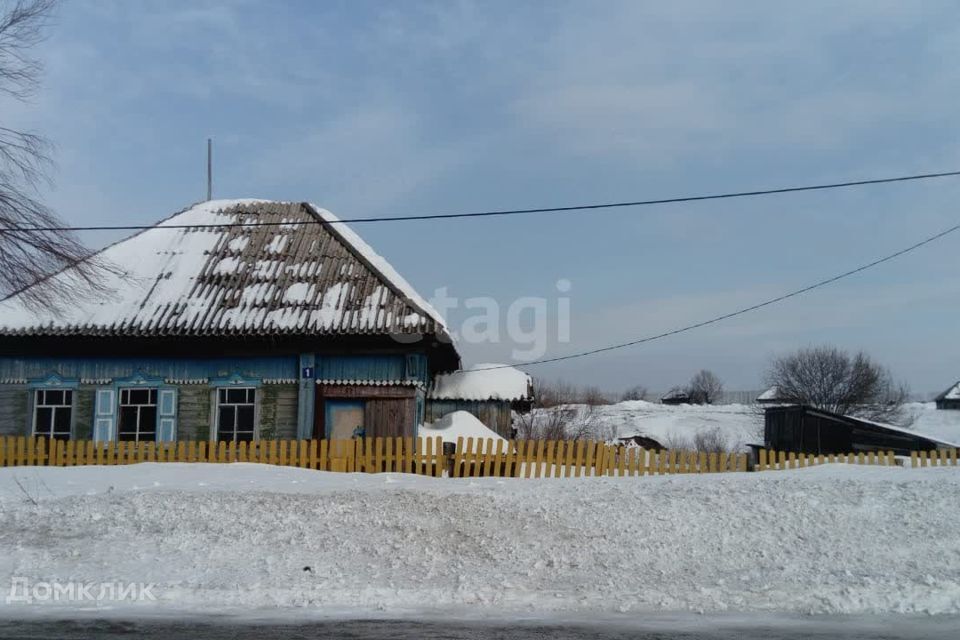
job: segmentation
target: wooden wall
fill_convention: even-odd
[[[425,422],[433,422],[452,412],[459,411],[467,411],[476,417],[486,426],[501,436],[509,439],[513,437],[512,430],[512,414],[510,402],[494,400],[482,401],[448,400],[427,400]]]
[[[0,435],[28,435],[29,424],[28,419],[28,398],[26,385],[0,385]]]
[[[271,384],[261,386],[259,390],[260,396],[260,430],[261,438],[268,439],[297,439],[298,386],[294,384]]]

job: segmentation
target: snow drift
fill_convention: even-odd
[[[279,611],[284,616],[449,613],[463,612],[506,618],[516,615],[657,611],[839,613],[959,613],[960,602],[960,475],[955,468],[913,469],[831,466],[786,472],[661,477],[530,480],[424,478],[398,475],[335,474],[248,464],[217,465],[168,463],[113,467],[0,469],[0,585],[18,576],[33,581],[129,581],[154,583],[157,602],[112,604],[128,612],[222,612]],[[0,597],[0,616],[70,610],[72,603],[4,604]]]

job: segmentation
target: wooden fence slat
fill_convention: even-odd
[[[25,454],[25,465],[32,466],[37,464],[36,448],[37,438],[31,437],[27,437],[25,444],[26,449]]]
[[[453,477],[461,479],[463,471],[462,466],[464,462],[464,450],[465,442],[463,436],[458,436],[456,443],[456,447],[454,455],[453,472]]]
[[[594,474],[596,477],[600,477],[604,476],[606,471],[608,450],[605,442],[597,442],[597,446],[594,461]]]
[[[504,446],[504,440],[498,439],[496,443],[494,458],[494,471],[493,475],[497,477],[504,477],[505,473],[505,467],[504,463],[505,459]]]
[[[480,467],[482,445],[483,439],[468,437],[466,441],[464,453],[464,462],[463,477],[479,477],[481,466]]]
[[[36,464],[39,466],[48,465],[47,443],[45,438],[39,438],[36,447]]]

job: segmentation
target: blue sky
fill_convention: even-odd
[[[65,220],[79,224],[150,223],[204,197],[205,137],[215,139],[215,196],[311,200],[344,217],[416,214],[628,200],[960,168],[956,114],[960,88],[960,7],[950,2],[421,2],[75,2],[64,3],[40,55],[48,67],[43,89],[29,106],[0,101],[5,121],[42,131],[57,144],[56,185],[44,196]],[[571,343],[548,345],[548,357],[659,332],[753,303],[889,253],[956,222],[960,180],[942,181],[819,193],[561,216],[358,226],[357,230],[428,298],[440,286],[456,297],[493,296],[505,306],[523,295],[556,299],[558,279],[571,281]],[[958,239],[952,238],[844,283],[721,325],[625,351],[532,369],[536,374],[616,390],[637,384],[664,390],[704,367],[716,371],[731,388],[757,388],[769,357],[800,346],[827,342],[870,352],[918,391],[938,390],[960,378]],[[463,345],[469,362],[509,360],[514,344]],[[96,246],[114,237],[95,234],[84,239]],[[454,327],[466,317],[462,311],[450,315]]]

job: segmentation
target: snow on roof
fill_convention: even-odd
[[[935,400],[953,400],[960,399],[960,382],[958,382],[937,396]]]
[[[532,380],[528,374],[516,368],[500,364],[484,363],[462,370],[436,375],[430,396],[433,399],[466,400],[504,400],[511,401],[532,399]]]
[[[686,390],[682,388],[674,388],[669,391],[664,395],[662,396],[661,400],[668,400],[686,398],[689,396]]]
[[[778,387],[774,385],[769,388],[758,396],[757,399],[759,401],[770,400],[774,400],[778,398],[779,392]]]
[[[97,257],[116,271],[105,274],[106,296],[90,296],[58,312],[30,309],[16,293],[0,301],[0,335],[202,335],[225,334],[253,335],[296,334],[421,334],[448,335],[443,319],[390,264],[344,224],[327,224],[338,219],[327,211],[307,204],[245,199],[209,201],[191,207],[146,230],[103,249]],[[73,270],[68,268],[52,276],[66,285],[82,286]],[[276,223],[271,225],[210,228],[202,225],[234,224],[243,222]]]
[[[432,423],[423,424],[419,432],[420,437],[432,437],[441,436],[444,443],[456,443],[458,437],[468,438],[468,437],[485,439],[506,440],[490,429],[471,413],[464,411],[457,411],[445,415],[440,419]]]
[[[949,442],[938,437],[919,432],[919,431],[896,426],[852,415],[844,415],[843,417],[855,420],[891,431],[911,435],[917,437],[921,437],[944,446],[951,448],[960,448],[960,444]]]

